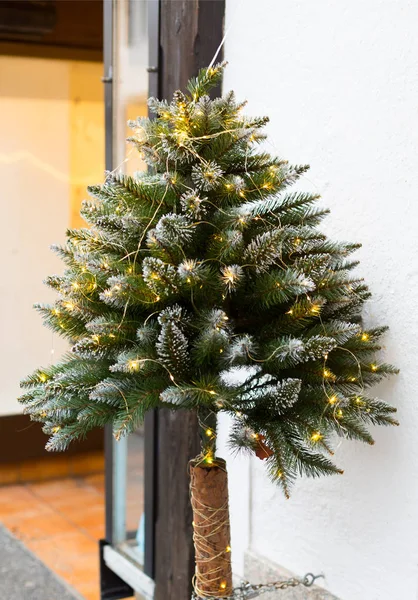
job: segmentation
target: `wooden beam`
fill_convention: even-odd
[[[225,5],[224,0],[161,0],[161,30],[160,34],[161,52],[160,81],[162,98],[171,99],[173,92],[179,89],[184,89],[190,77],[195,76],[199,69],[209,65],[223,37],[223,24]]]
[[[3,45],[1,51],[11,54],[15,48],[16,54],[30,56],[48,56],[48,49],[53,58],[72,58],[72,52],[77,59],[83,53],[95,60],[102,60],[103,34],[103,0],[0,0],[0,41]]]
[[[56,5],[50,2],[38,3],[22,0],[18,1],[4,0],[0,5],[0,34],[9,34],[19,36],[32,36],[36,38],[52,32],[56,23]]]
[[[45,445],[48,438],[43,432],[40,423],[33,422],[28,415],[18,414],[14,415],[6,415],[0,417],[0,468],[4,464],[20,463],[33,460],[47,461],[57,454],[45,451]],[[71,456],[88,453],[95,451],[102,451],[104,446],[103,439],[103,433],[101,429],[97,428],[91,431],[85,439],[74,442],[67,451],[66,455]]]
[[[189,600],[192,592],[191,583],[194,571],[194,554],[192,538],[192,514],[189,496],[188,462],[201,451],[196,414],[189,411],[178,411],[160,410],[158,417],[158,478],[155,562],[155,600]],[[160,98],[171,99],[174,91],[184,89],[190,77],[195,76],[199,69],[209,65],[222,39],[225,0],[160,0]]]

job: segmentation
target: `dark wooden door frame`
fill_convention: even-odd
[[[145,443],[145,524],[146,532],[145,573],[154,578],[156,586],[154,600],[190,600],[192,591],[192,580],[194,569],[194,554],[192,538],[192,514],[189,496],[188,462],[200,452],[197,417],[193,412],[160,410],[147,415]],[[174,90],[185,89],[188,80],[202,68],[209,65],[222,40],[225,0],[161,0],[150,4],[150,19],[149,94],[171,100]],[[106,168],[113,169],[112,142],[112,112],[113,54],[110,42],[112,26],[112,1],[105,0],[105,38],[109,41],[105,46],[106,127],[107,133]],[[105,432],[107,476],[106,540],[101,543],[101,555],[104,544],[112,544],[113,518],[113,483],[112,479],[113,447],[111,427],[107,427]],[[102,559],[102,597],[111,600],[127,597],[132,591],[125,583],[108,569]],[[219,94],[220,90],[215,90],[214,95]]]
[[[186,411],[170,411],[165,409],[158,412],[157,457],[157,482],[155,538],[155,600],[189,600],[192,592],[191,583],[194,571],[194,553],[192,539],[192,515],[189,497],[188,461],[200,452],[197,418],[194,413]],[[225,0],[160,0],[160,33],[159,84],[158,97],[170,100],[177,89],[185,89],[188,80],[202,68],[209,65],[222,40],[225,5]]]

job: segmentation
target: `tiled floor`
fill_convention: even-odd
[[[93,475],[77,475],[77,470],[72,466],[72,476],[65,479],[48,481],[44,480],[48,473],[42,463],[35,473],[31,471],[30,477],[41,475],[42,481],[35,483],[22,483],[0,486],[0,521],[50,568],[77,590],[85,600],[99,600],[99,573],[98,540],[104,537],[105,506],[104,481],[103,472]],[[128,446],[126,504],[126,528],[133,533],[137,530],[143,509],[143,436],[140,430],[129,437]],[[90,456],[86,458],[89,467],[103,468],[103,455],[93,464]]]
[[[102,474],[30,484],[25,484],[0,487],[0,521],[48,566],[71,585],[87,600],[99,600],[99,587],[98,540],[104,536],[104,478]]]

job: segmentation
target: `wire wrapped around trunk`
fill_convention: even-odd
[[[228,499],[228,481],[225,460],[216,458],[211,465],[196,459],[190,463],[190,479],[191,501],[193,512],[194,541],[196,566],[194,582],[194,590],[197,598],[229,598],[232,594],[232,581],[229,510]]]

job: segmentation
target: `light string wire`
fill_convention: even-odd
[[[107,174],[106,180],[110,175],[119,170],[123,163],[127,163],[134,149],[132,147],[127,157],[123,160],[121,164],[116,167],[112,172]],[[137,251],[135,253],[134,264],[135,264],[142,241],[147,230],[149,228],[155,217],[155,214],[154,214],[141,238]],[[247,148],[245,164],[245,172],[246,174],[255,186],[255,190],[261,192],[257,185],[253,182],[251,175],[248,171],[247,164],[248,148]],[[168,189],[168,185],[167,183],[163,198],[159,204],[156,213],[159,209],[160,208]],[[195,158],[203,162],[201,157],[197,153],[193,152],[192,153],[195,157]],[[127,306],[126,305],[122,321],[124,320]],[[229,133],[230,130],[226,130],[224,131],[218,133]],[[168,165],[167,167],[167,175],[168,173]],[[246,266],[252,266],[250,265],[243,265]],[[256,360],[253,356],[252,359]],[[264,362],[263,360],[259,362]]]
[[[149,228],[154,221],[155,217],[163,203],[169,187],[169,183],[168,182],[162,199],[158,205],[156,211],[150,220],[144,232],[138,245],[137,250],[133,252],[134,256],[134,265],[136,264],[137,258],[144,238]],[[220,44],[217,49],[211,62],[208,68],[212,67],[228,36],[233,23],[231,22]],[[245,173],[254,186],[254,190],[245,190],[248,192],[257,190],[262,198],[261,190],[255,183],[250,173],[247,168],[248,150],[247,148],[245,159]],[[112,171],[108,173],[105,182],[107,181],[108,177],[119,170],[123,164],[129,161],[135,147],[132,147],[124,160]],[[190,148],[188,148],[192,155],[204,165],[207,166],[202,158]],[[225,130],[209,136],[203,136],[204,138],[213,137],[234,131],[235,130]],[[125,318],[128,306],[127,302],[120,325],[121,326]],[[121,260],[130,257],[130,255],[125,255]],[[254,357],[250,357],[256,362],[265,362],[263,361],[257,361]],[[235,8],[234,15],[237,10],[239,2]],[[166,171],[168,176],[169,171],[168,164]],[[253,265],[242,265],[248,267],[254,266]],[[325,379],[323,383],[325,387]],[[234,21],[234,20],[231,16],[231,20]],[[218,261],[222,264],[222,261]],[[335,410],[338,407],[334,407]]]
[[[229,25],[226,30],[224,35],[211,61],[208,67],[208,69],[212,68],[221,50],[224,45],[227,38],[233,26],[235,25],[237,12],[241,2],[239,0],[236,4],[231,16]]]

